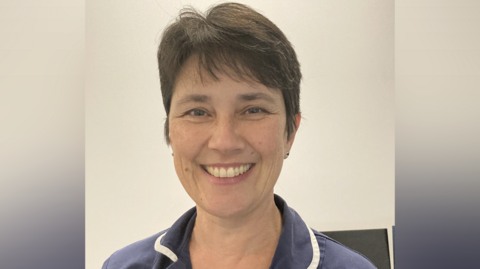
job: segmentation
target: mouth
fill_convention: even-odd
[[[202,167],[206,172],[215,177],[220,178],[226,178],[235,177],[243,174],[250,170],[254,165],[253,163],[249,163],[249,164],[236,165],[228,167],[221,167],[202,165]]]

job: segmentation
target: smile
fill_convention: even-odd
[[[241,165],[233,167],[222,167],[206,166],[202,166],[204,170],[208,172],[211,175],[215,177],[222,178],[231,177],[235,177],[244,173],[248,171],[252,166],[252,164],[244,164],[246,165]]]

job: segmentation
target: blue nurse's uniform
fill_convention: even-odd
[[[318,232],[308,227],[298,214],[292,208],[288,207],[285,201],[275,194],[275,203],[282,213],[283,225],[277,248],[270,267],[272,269],[372,269],[376,268],[369,260],[362,255],[346,247]],[[104,263],[102,269],[192,269],[189,250],[189,241],[196,217],[196,207],[188,211],[182,216],[168,229],[143,240],[137,242],[115,252]]]

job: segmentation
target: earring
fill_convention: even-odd
[[[287,151],[285,158],[283,159],[287,159],[288,158],[290,153],[288,152]]]
[[[174,154],[174,153],[172,152],[171,154],[173,158]]]

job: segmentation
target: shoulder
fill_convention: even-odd
[[[113,253],[103,264],[102,269],[121,269],[136,268],[140,269],[147,268],[151,268],[153,264],[158,253],[154,248],[155,243],[156,239],[168,230],[163,231],[142,240],[138,241],[123,248]]]
[[[320,268],[323,269],[332,269],[330,268],[343,269],[353,268],[360,269],[376,269],[375,265],[363,255],[351,249],[328,237],[319,232],[312,229],[317,240],[320,248],[321,255],[324,255],[321,258]]]

